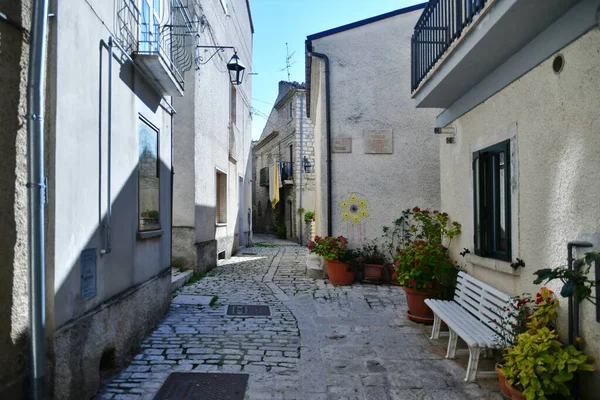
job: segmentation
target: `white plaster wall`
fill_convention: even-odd
[[[349,236],[355,246],[363,236],[369,240],[381,237],[383,226],[391,224],[404,209],[411,207],[439,207],[439,175],[438,142],[433,133],[435,110],[418,110],[413,107],[409,94],[411,66],[410,61],[410,37],[421,10],[379,21],[318,39],[312,41],[314,51],[326,54],[330,60],[331,96],[331,138],[352,137],[352,154],[332,153],[333,234]],[[324,107],[324,76],[313,70],[310,91],[321,91],[314,94],[316,113],[310,113],[315,125],[316,144],[320,142],[320,151],[317,155],[320,187],[317,191],[317,202],[321,203],[317,232],[326,235],[325,205],[326,199],[326,153]],[[342,220],[340,202],[354,192],[367,199],[369,216],[362,222],[362,235],[358,233],[358,228]],[[372,129],[391,129],[393,133],[393,154],[364,154],[363,131]],[[312,67],[324,68],[323,62],[313,57]]]
[[[473,263],[465,262],[467,271],[498,288],[514,295],[524,292],[536,293],[537,285],[533,284],[533,272],[540,268],[558,267],[566,264],[568,242],[574,240],[592,240],[596,251],[600,250],[600,198],[598,150],[600,143],[600,29],[596,28],[560,51],[565,57],[564,69],[559,75],[552,71],[553,56],[507,87],[454,122],[458,130],[455,145],[440,144],[442,199],[442,206],[454,219],[463,223],[463,233],[452,245],[452,254],[459,260],[458,252],[463,248],[473,249],[473,224],[471,158],[473,151],[510,137],[516,153],[517,170],[513,177],[513,194],[518,194],[512,205],[513,262],[517,257],[527,263],[518,276],[491,270],[480,265],[489,263],[488,259],[469,258]],[[600,359],[600,323],[595,322],[595,309],[587,302],[583,307],[581,325],[587,353]],[[592,399],[599,388],[598,382],[599,372],[587,376],[583,392],[586,398]],[[562,298],[560,314],[562,336],[566,337],[567,300]],[[495,267],[511,272],[508,263],[497,262]],[[549,287],[560,289],[556,282]]]
[[[202,45],[236,46],[241,62],[248,68],[242,85],[236,86],[237,96],[237,121],[235,133],[235,143],[230,154],[230,83],[226,65],[233,54],[232,50],[218,53],[208,64],[199,66],[196,72],[196,89],[194,115],[196,139],[195,144],[195,208],[196,242],[204,242],[217,239],[219,243],[219,251],[224,250],[231,252],[238,219],[238,180],[240,176],[245,178],[250,155],[251,129],[250,109],[251,99],[252,46],[252,37],[249,18],[245,0],[232,0],[227,2],[228,6],[227,14],[219,1],[202,1],[201,5],[205,23],[201,28],[198,43]],[[215,227],[216,185],[216,168],[232,176],[228,176],[228,222],[226,227]],[[244,190],[246,194],[244,201],[243,211],[251,207],[249,179]],[[198,49],[197,54],[207,59],[216,50],[212,49]],[[230,156],[235,160],[236,168],[230,169]],[[249,228],[247,220],[242,229],[247,232]]]

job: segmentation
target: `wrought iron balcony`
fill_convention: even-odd
[[[411,41],[412,62],[411,75],[411,92],[416,90],[436,64],[449,49],[452,44],[459,38],[464,30],[472,23],[474,19],[484,8],[488,0],[430,0],[424,9],[414,29]]]
[[[282,181],[289,181],[293,180],[293,163],[291,162],[282,162]]]
[[[191,14],[192,8],[188,6],[187,2],[192,0],[169,0],[162,5],[169,5],[158,11],[153,9],[152,5],[158,2],[151,0],[141,0],[141,11],[137,6],[137,0],[120,0],[121,7],[117,13],[117,39],[122,47],[131,54],[134,60],[160,90],[163,95],[183,96],[184,86],[184,73],[192,68],[193,62],[191,45],[194,39],[195,25]]]

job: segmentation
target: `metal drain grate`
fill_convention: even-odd
[[[245,395],[249,375],[245,374],[195,373],[171,373],[153,400],[243,400]]]
[[[227,315],[248,316],[270,316],[270,310],[268,306],[260,305],[229,305],[227,311]]]

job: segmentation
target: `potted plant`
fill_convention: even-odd
[[[530,316],[526,325],[528,330],[517,335],[515,344],[507,349],[504,353],[504,364],[501,370],[510,386],[512,399],[545,400],[549,396],[558,395],[569,396],[570,392],[568,385],[577,371],[594,371],[594,366],[592,360],[572,345],[565,346],[558,340],[559,336],[555,328],[555,322],[558,306],[558,301],[550,290],[543,286],[536,296],[536,310]]]
[[[348,242],[346,238],[342,236],[336,237],[326,237],[322,238],[316,235],[315,239],[308,243],[308,248],[310,252],[319,255],[327,260],[327,273],[329,277],[329,281],[333,284],[338,285],[349,285],[353,283],[355,275],[350,263],[353,259],[353,252],[347,246]]]
[[[500,319],[493,319],[492,322],[497,333],[496,337],[496,341],[500,350],[500,355],[503,355],[509,348],[515,344],[517,335],[527,331],[527,323],[533,311],[533,299],[529,293],[526,293],[512,297],[506,308],[506,311]],[[501,369],[504,365],[503,357],[499,357],[502,358],[495,363],[495,371],[498,377],[500,389],[505,398],[512,399],[511,386],[507,382],[505,377]]]
[[[380,281],[384,266],[387,262],[387,258],[381,247],[374,242],[371,243],[365,243],[360,249],[356,250],[357,259],[364,272],[364,279],[369,280]]]
[[[305,213],[304,216],[305,223],[310,223],[315,220],[315,212],[313,211],[309,211]]]
[[[423,300],[429,298],[452,299],[459,267],[449,256],[448,246],[452,238],[461,233],[461,225],[457,222],[450,223],[448,214],[437,211],[421,210],[418,206],[404,213],[409,219],[409,232],[411,237],[407,239],[405,247],[398,252],[395,258],[395,268],[397,272],[397,279],[407,295],[408,311],[408,318],[416,322],[427,323],[433,322],[433,314]]]

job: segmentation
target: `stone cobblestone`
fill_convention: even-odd
[[[219,266],[200,281],[182,288],[174,295],[218,296],[215,306],[172,303],[169,313],[156,329],[144,340],[130,365],[106,382],[98,395],[97,399],[152,399],[171,372],[203,372],[248,373],[250,377],[246,400],[281,399],[458,399],[501,399],[493,384],[461,382],[465,368],[454,361],[443,359],[445,341],[429,341],[429,329],[408,321],[405,316],[406,301],[402,288],[385,285],[355,284],[351,286],[333,286],[326,281],[307,278],[305,271],[306,249],[273,240],[278,246],[270,248],[258,247],[243,249],[237,256],[219,262]],[[227,306],[233,304],[269,305],[271,316],[226,316]]]

